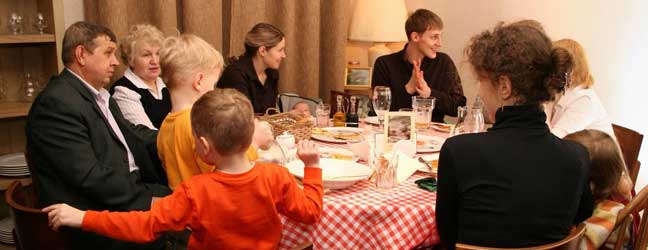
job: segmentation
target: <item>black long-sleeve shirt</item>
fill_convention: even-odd
[[[452,116],[457,116],[457,107],[466,105],[466,99],[463,92],[459,75],[455,66],[451,58],[446,54],[438,52],[436,58],[432,59],[426,57],[422,60],[420,69],[423,71],[424,78],[431,90],[431,97],[436,98],[434,112],[433,110],[432,121],[438,122],[442,122],[445,115]],[[410,62],[405,59],[406,44],[404,49],[395,53],[379,57],[375,62],[372,77],[372,88],[376,86],[390,86],[392,97],[390,111],[397,111],[401,108],[411,108],[412,102],[411,97],[419,94],[412,95],[406,92],[405,86],[411,77],[413,66]]]
[[[278,86],[279,74],[277,70],[273,69],[266,69],[267,78],[263,84],[259,80],[254,67],[251,56],[241,56],[240,58],[226,67],[221,78],[217,83],[217,87],[222,88],[232,88],[236,89],[248,97],[253,107],[255,113],[265,113],[268,108],[275,108],[278,92]]]
[[[496,123],[487,133],[469,134],[452,137],[445,142],[440,153],[436,210],[436,223],[442,243],[447,249],[453,249],[456,242],[482,246],[512,248],[539,245],[561,240],[569,234],[571,226],[584,220],[591,216],[593,208],[590,189],[587,184],[589,177],[589,155],[584,147],[574,142],[564,141],[551,134],[545,122],[546,116],[538,106],[508,106],[496,113]]]

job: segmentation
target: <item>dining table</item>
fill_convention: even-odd
[[[357,182],[349,188],[336,190],[327,190],[323,198],[323,204],[321,216],[317,223],[309,225],[294,221],[282,215],[281,219],[283,223],[282,236],[279,246],[282,250],[296,249],[305,244],[312,244],[312,249],[409,249],[422,248],[439,244],[440,240],[437,231],[435,216],[436,193],[418,187],[414,181],[432,176],[436,177],[435,173],[418,171],[392,189],[378,189],[373,180],[362,180]],[[416,131],[418,133],[447,138],[451,134],[430,129]],[[319,141],[318,146],[349,148],[349,144],[328,143]],[[373,133],[381,133],[377,126],[361,124],[367,130],[373,130]],[[434,156],[438,151],[425,153]]]

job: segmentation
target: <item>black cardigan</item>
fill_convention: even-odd
[[[436,213],[437,225],[443,245],[452,250],[456,242],[491,247],[526,247],[558,241],[568,235],[571,226],[584,220],[591,216],[593,208],[590,190],[587,185],[589,177],[589,155],[584,147],[574,142],[564,141],[550,133],[545,121],[547,116],[537,105],[506,107],[496,113],[496,123],[488,132],[476,134],[465,134],[448,139],[440,152]]]

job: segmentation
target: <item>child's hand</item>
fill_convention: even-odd
[[[48,214],[49,226],[53,228],[56,232],[60,226],[67,226],[76,228],[80,228],[82,224],[85,215],[85,211],[79,210],[66,204],[57,204],[46,207],[42,211]]]
[[[274,139],[273,133],[271,127],[269,123],[265,121],[259,121],[255,119],[255,128],[252,143],[254,147],[264,150],[268,149]]]
[[[319,167],[319,159],[320,157],[318,147],[312,142],[308,140],[303,140],[298,143],[297,148],[297,155],[299,159],[301,159],[306,167]]]

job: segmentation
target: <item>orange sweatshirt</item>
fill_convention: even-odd
[[[191,109],[185,110],[168,114],[161,126],[158,135],[157,142],[158,154],[165,169],[167,175],[169,186],[173,190],[184,181],[195,175],[214,171],[214,166],[203,162],[195,152],[195,145],[191,127],[190,115]],[[249,160],[257,160],[256,150],[252,145],[246,153]]]
[[[150,211],[135,211],[127,212],[89,211],[85,214],[82,225],[83,229],[121,240],[136,242],[148,242],[153,240],[165,231],[178,231],[190,226],[192,231],[187,250],[208,249],[276,249],[281,238],[282,230],[279,213],[299,222],[310,224],[317,222],[321,214],[323,198],[322,173],[320,168],[306,167],[303,183],[303,190],[298,187],[294,178],[285,168],[275,164],[257,164],[249,171],[242,174],[229,174],[218,171],[193,177],[176,188],[173,194],[154,203]]]

